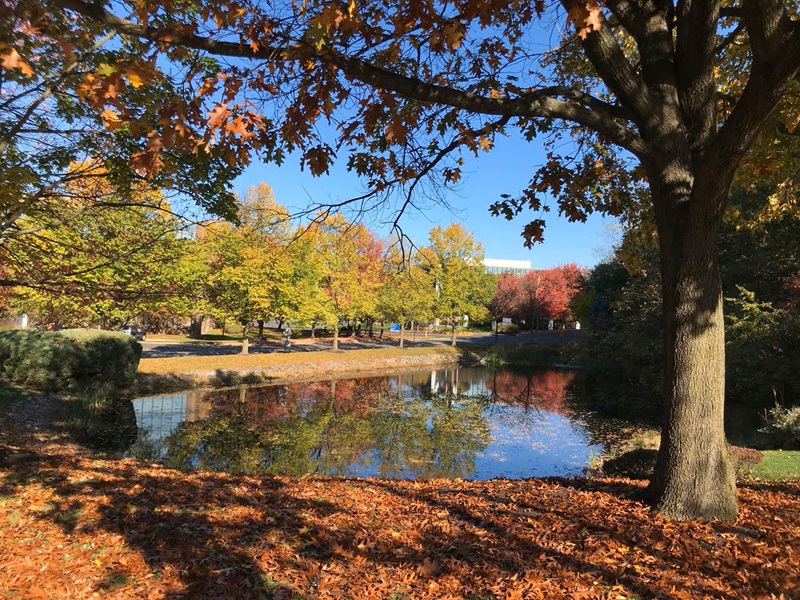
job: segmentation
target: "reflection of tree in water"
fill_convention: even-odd
[[[454,398],[415,394],[411,398],[398,396],[396,390],[405,386],[393,378],[363,378],[357,379],[231,390],[215,395],[208,419],[181,424],[167,439],[167,463],[174,468],[199,468],[251,473],[257,472],[283,474],[322,473],[336,475],[370,472],[384,476],[407,477],[467,477],[473,473],[475,454],[483,450],[491,440],[480,402],[473,400],[453,402]]]
[[[508,370],[496,370],[491,375],[491,383],[487,383],[490,393],[490,398],[492,402],[505,405],[520,406],[527,410],[534,409],[565,415],[569,413],[567,398],[569,389],[575,377],[573,372],[558,370],[541,370],[524,373]]]

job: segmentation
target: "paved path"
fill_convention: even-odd
[[[143,342],[143,358],[156,358],[188,356],[232,355],[240,352],[241,343],[236,341],[194,343],[190,342],[172,342],[155,339]],[[542,331],[534,334],[522,333],[509,335],[501,334],[496,342],[501,345],[513,345],[527,343],[557,343],[574,339],[580,332],[568,329],[562,336],[560,332]],[[360,337],[340,337],[339,346],[342,350],[390,347],[398,347],[398,337],[394,334],[383,339]],[[429,347],[450,345],[450,335],[436,334],[425,335],[417,333],[417,335],[410,334],[405,340],[406,347]],[[330,350],[332,345],[332,338],[324,338],[315,340],[305,338],[293,340],[289,352],[302,352]],[[457,345],[490,345],[495,343],[494,333],[475,333],[468,335],[457,335]],[[254,354],[278,352],[285,352],[279,342],[268,341],[264,342],[250,342],[249,352]]]

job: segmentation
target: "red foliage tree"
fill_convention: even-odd
[[[528,321],[532,329],[543,326],[545,321],[560,319],[566,319],[570,317],[569,305],[572,298],[578,290],[578,284],[584,269],[573,263],[570,263],[551,268],[531,271],[519,278],[517,301],[515,307],[515,314],[518,318]]]
[[[516,311],[516,306],[520,292],[519,277],[510,273],[503,273],[498,276],[496,288],[495,292],[487,307],[495,321],[495,343],[497,340],[500,322],[503,317],[510,317],[514,315]]]

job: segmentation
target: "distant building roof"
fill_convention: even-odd
[[[495,274],[506,273],[511,273],[520,275],[532,270],[531,262],[527,260],[519,260],[497,259],[485,258],[483,262],[487,272]]]
[[[504,267],[530,270],[532,268],[530,260],[519,260],[497,259],[485,258],[482,263],[487,267]]]

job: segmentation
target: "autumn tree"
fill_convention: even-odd
[[[546,269],[532,270],[519,278],[518,289],[515,305],[515,313],[518,318],[529,321],[531,330],[543,327],[551,320],[565,320],[571,317],[570,303],[574,295],[578,292],[580,280],[583,270],[573,263]]]
[[[279,294],[279,289],[289,278],[290,267],[283,254],[291,239],[291,226],[287,210],[275,201],[270,187],[263,183],[251,188],[238,204],[237,224],[218,222],[208,224],[198,246],[198,251],[203,254],[209,267],[208,296],[215,316],[221,320],[233,319],[243,327],[242,352],[247,353],[247,336],[249,323],[278,315],[276,301]]]
[[[203,141],[204,132],[180,113],[189,106],[178,99],[186,95],[180,84],[153,75],[152,65],[141,64],[137,50],[103,26],[86,23],[76,15],[67,15],[52,6],[26,0],[15,0],[0,7],[0,81],[2,92],[0,103],[0,242],[28,239],[34,232],[22,224],[22,219],[34,219],[40,228],[57,226],[85,213],[137,202],[131,193],[145,185],[155,190],[162,190],[220,216],[233,217],[233,198],[228,184],[241,172],[242,162],[224,159],[221,148]],[[166,149],[152,133],[154,129],[168,130],[175,142]],[[102,94],[105,107],[99,111],[90,106],[89,97]],[[1,278],[0,285],[40,284],[39,279],[14,281]],[[101,177],[102,188],[92,184]],[[102,80],[102,90],[93,85]]]
[[[339,330],[341,322],[377,312],[378,292],[381,286],[383,248],[381,244],[364,225],[349,222],[340,215],[335,216],[315,223],[312,229],[316,244],[316,249],[323,263],[322,288],[327,297],[327,322],[334,327],[333,350],[338,350]]]
[[[495,343],[497,343],[498,334],[501,322],[504,317],[510,317],[514,315],[519,294],[519,284],[520,280],[517,275],[510,273],[501,273],[497,278],[494,294],[487,305],[487,309],[492,316],[495,322]]]
[[[317,250],[317,243],[313,235],[309,235],[303,226],[295,230],[289,244],[283,247],[279,256],[285,270],[283,278],[275,288],[276,293],[274,309],[276,317],[291,324],[310,324],[312,339],[315,335],[315,328],[318,321],[323,320],[328,311],[328,298],[324,290],[325,276],[325,259]]]
[[[432,228],[429,234],[429,245],[420,251],[422,268],[427,272],[435,290],[434,315],[446,323],[450,328],[452,345],[456,346],[456,327],[464,323],[464,317],[472,319],[481,318],[486,312],[485,304],[491,296],[495,278],[485,272],[482,262],[483,258],[483,248],[463,226],[454,223],[445,228],[438,226]]]
[[[139,185],[128,196],[136,200],[133,204],[124,200],[114,203],[113,188],[99,172],[95,178],[74,181],[68,189],[78,195],[83,193],[102,194],[107,204],[101,211],[95,208],[77,213],[57,224],[37,213],[17,219],[18,231],[27,231],[26,235],[7,238],[0,248],[9,281],[25,282],[14,289],[14,306],[18,311],[30,313],[38,324],[48,327],[90,325],[114,328],[166,305],[174,292],[173,271],[182,253],[182,245],[178,235],[185,224],[174,217],[162,195]],[[90,183],[97,191],[87,191],[82,188]],[[69,196],[61,201],[69,204]]]
[[[642,195],[629,194],[630,188],[646,184],[658,228],[665,330],[665,418],[661,448],[650,489],[656,509],[674,518],[712,517],[733,518],[737,512],[734,475],[723,431],[724,349],[722,307],[716,252],[716,235],[735,173],[772,114],[790,133],[796,123],[797,104],[781,105],[795,89],[800,59],[800,31],[796,5],[778,0],[707,1],[635,0],[532,2],[516,0],[419,1],[401,6],[385,0],[343,3],[315,0],[301,3],[199,2],[178,5],[164,1],[113,5],[75,0],[47,0],[38,4],[51,20],[77,31],[116,31],[161,81],[173,80],[188,93],[154,109],[150,123],[122,110],[137,99],[109,95],[109,87],[125,79],[125,70],[95,71],[80,98],[99,113],[116,105],[118,118],[150,129],[147,153],[150,160],[181,145],[168,134],[176,118],[209,133],[208,146],[258,151],[264,159],[280,161],[293,149],[313,174],[325,173],[337,154],[346,154],[349,168],[364,176],[374,192],[365,196],[367,204],[398,185],[408,206],[424,177],[435,183],[456,183],[462,175],[458,151],[491,150],[494,135],[514,130],[552,142],[569,135],[576,144],[548,145],[549,157],[521,194],[503,197],[494,210],[509,217],[545,207],[545,192],[552,191],[561,212],[578,221],[594,210],[617,214]],[[573,31],[545,53],[532,51],[566,20]],[[528,241],[541,239],[542,220],[539,216],[524,228]],[[25,45],[16,38],[10,46],[25,58]],[[190,68],[162,69],[167,61]],[[200,56],[235,58],[227,63]]]
[[[379,313],[383,319],[398,322],[400,327],[399,336],[399,347],[403,349],[406,324],[410,321],[426,319],[432,315],[432,310],[435,297],[435,289],[428,272],[416,260],[412,261],[397,251],[398,245],[394,244],[384,265],[385,273],[383,279],[383,284],[379,292]]]

